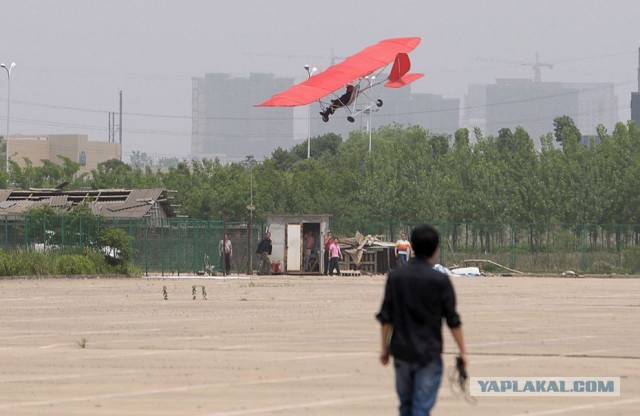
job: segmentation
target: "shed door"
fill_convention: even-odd
[[[287,224],[287,235],[286,258],[286,272],[299,272],[301,269],[301,224]]]

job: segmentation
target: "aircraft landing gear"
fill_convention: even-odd
[[[348,115],[347,120],[352,123],[355,122],[355,118],[351,116],[349,116]]]
[[[322,120],[323,122],[327,122],[329,121],[329,117],[325,115],[322,115]]]
[[[383,101],[380,99],[379,98],[376,102],[377,107],[381,107],[383,105]]]

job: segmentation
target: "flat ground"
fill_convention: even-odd
[[[247,280],[141,279],[80,279],[0,280],[0,415],[195,415],[199,416],[290,415],[396,415],[392,366],[384,367],[378,363],[379,329],[374,317],[381,300],[385,277],[302,277],[280,276]],[[640,415],[640,279],[541,278],[529,277],[476,278],[460,277],[453,279],[466,332],[472,376],[549,377],[621,377],[621,397],[481,397],[475,407],[454,396],[445,380],[433,415]],[[446,334],[445,363],[452,366],[455,350],[451,336]],[[192,300],[192,286],[197,284],[197,300]],[[167,288],[168,300],[163,300],[163,285]],[[207,291],[207,300],[202,300],[202,285]]]

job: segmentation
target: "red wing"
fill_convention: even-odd
[[[411,37],[407,38],[397,38],[384,40],[372,46],[367,47],[362,51],[329,68],[325,71],[272,97],[258,106],[280,106],[284,107],[306,105],[322,98],[358,79],[370,74],[394,61],[398,53],[407,53],[415,49],[422,40],[418,37]]]

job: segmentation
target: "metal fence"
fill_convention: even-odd
[[[101,217],[39,216],[27,216],[23,217],[2,217],[1,222],[0,243],[4,249],[23,247],[39,251],[58,250],[64,252],[74,252],[89,247],[96,247],[101,232],[107,228],[120,228],[133,237],[134,262],[147,274],[175,275],[221,270],[221,260],[218,250],[218,244],[226,231],[233,245],[232,273],[246,273],[249,267],[256,267],[250,263],[255,260],[251,252],[263,236],[264,228],[263,223],[254,223],[251,228],[251,243],[249,239],[249,228],[246,223],[241,223],[218,221],[203,221],[176,218],[159,220],[139,219],[109,219]]]
[[[132,236],[136,253],[133,261],[147,274],[175,275],[206,271],[208,265],[220,270],[220,257],[218,253],[218,244],[224,232],[228,233],[234,249],[232,273],[246,273],[250,268],[257,269],[257,260],[253,254],[265,230],[265,224],[258,222],[249,227],[245,222],[206,221],[176,218],[160,220],[136,219],[109,219],[100,217],[46,216],[27,216],[23,217],[4,217],[0,219],[0,244],[4,250],[14,247],[26,247],[38,250],[58,249],[68,251],[95,245],[102,230],[110,227],[123,229]],[[560,272],[568,270],[592,273],[617,273],[640,274],[640,225],[457,223],[430,222],[441,232],[441,246],[439,262],[448,266],[465,264],[472,260],[489,260],[512,269],[525,272]],[[339,237],[352,237],[357,232],[379,236],[386,241],[395,241],[403,230],[409,234],[411,229],[421,222],[372,222],[332,220],[330,229]],[[502,271],[498,267],[485,262],[485,271]]]

